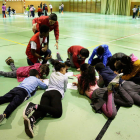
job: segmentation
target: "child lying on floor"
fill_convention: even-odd
[[[123,96],[123,100],[120,100],[118,105],[123,106],[133,106],[131,105],[135,104],[139,106],[140,106],[140,85],[136,84],[135,83],[131,81],[127,81],[123,80],[120,77],[120,82],[119,80],[120,85],[118,89],[119,91],[119,96],[120,94],[122,98]],[[118,75],[116,74],[107,66],[105,67],[103,63],[99,63],[97,64],[96,64],[95,68],[99,75],[99,80],[98,85],[101,87],[105,86],[107,87],[110,82]],[[119,101],[119,98],[118,99]]]
[[[119,83],[119,78],[114,78],[108,87],[109,88],[99,88],[97,84],[96,76],[95,75],[95,71],[94,67],[90,65],[85,63],[86,64],[82,64],[80,68],[81,72],[81,76],[78,79],[78,83],[74,82],[73,83],[74,85],[78,87],[79,93],[79,94],[84,95],[85,95],[90,98],[92,102],[92,106],[95,111],[99,113],[102,112],[109,118],[113,118],[112,119],[116,116],[117,112],[114,101],[115,101],[114,96],[115,93],[114,92],[111,85],[113,84],[115,85]]]
[[[39,78],[39,74],[37,70],[33,69],[31,70],[30,70],[29,74],[30,76],[28,78],[24,79],[24,81],[18,86],[9,91],[8,93],[3,96],[0,97],[0,105],[6,103],[10,102],[10,103],[7,107],[3,113],[3,114],[0,115],[0,123],[6,118],[8,118],[11,114],[22,102],[28,98],[29,98],[34,95],[36,91],[38,86],[42,88],[43,89],[47,89],[48,86],[44,83],[42,81],[44,80],[40,79],[37,78]]]
[[[27,66],[16,68],[15,69],[14,60],[10,57],[9,57],[5,60],[8,65],[10,65],[10,66],[12,70],[13,71],[9,72],[0,71],[0,75],[5,77],[16,78],[17,78],[18,82],[22,82],[25,78],[29,77],[29,71],[32,69],[36,69],[39,73],[39,75],[42,79],[43,74],[44,75],[48,76],[50,69],[49,71],[49,66],[46,64],[35,63],[35,64],[31,66]]]

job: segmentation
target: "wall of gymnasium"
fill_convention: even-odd
[[[138,8],[138,5],[140,5],[140,0],[131,0],[131,4],[130,15],[133,15],[133,11],[132,10],[135,4]]]
[[[46,1],[36,0],[25,0],[25,4],[26,6],[31,5],[35,5],[33,6],[37,9],[41,2],[44,4],[44,3],[48,5],[52,3],[53,9],[54,12],[59,11],[59,4],[63,3],[64,5],[64,11],[75,12],[79,12],[96,13],[100,13],[101,9],[101,0],[52,0],[48,1],[44,0]],[[24,4],[23,0],[7,0],[6,3],[6,7],[7,7],[11,6],[10,7],[15,9],[17,13],[23,13],[24,11]],[[0,0],[0,2],[1,6],[3,2],[2,1],[4,0]]]
[[[103,7],[105,1],[103,0],[53,0],[49,1],[42,1],[42,3],[46,3],[48,6],[50,2],[53,6],[53,11],[58,11],[58,6],[63,2],[65,6],[64,9],[64,11],[75,12],[80,12],[95,13],[99,13],[101,12],[102,14],[101,10],[101,8],[103,12],[104,5]],[[10,7],[15,9],[17,13],[23,13],[24,11],[24,7],[23,9],[24,3],[24,2],[19,0],[17,1],[8,0],[6,3],[6,7],[10,6]],[[26,2],[25,1],[26,6],[29,5],[33,4],[35,6],[36,10],[37,8],[40,4],[41,0],[25,0]],[[140,5],[140,0],[131,0],[130,16],[131,15],[133,14],[132,8],[135,6],[133,5]],[[3,0],[0,0],[0,5],[4,4],[3,3]],[[0,15],[2,13],[1,9],[0,11]]]

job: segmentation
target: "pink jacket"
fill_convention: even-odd
[[[34,65],[30,66],[19,67],[17,70],[16,75],[17,73],[17,78],[18,82],[22,82],[25,78],[29,77],[29,71],[32,69],[36,69],[39,73],[40,77],[41,76],[40,69],[41,64],[39,63],[35,63]]]

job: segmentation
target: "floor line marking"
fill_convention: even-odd
[[[30,28],[23,28],[15,26],[8,25],[2,24],[0,24],[0,25],[13,27],[23,29],[32,29]]]
[[[0,39],[1,39],[11,42],[25,46],[27,46],[27,45],[17,42],[10,40],[0,37]]]
[[[0,36],[2,34],[15,33],[23,32],[28,31],[32,31],[28,29],[28,30],[21,31],[15,32],[10,32],[0,33]]]
[[[103,127],[99,133],[95,140],[101,140],[104,135],[109,127],[111,123],[113,120],[112,119],[108,119]],[[120,106],[116,106],[117,111],[117,113],[120,108]]]

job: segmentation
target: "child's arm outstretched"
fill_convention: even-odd
[[[77,86],[79,93],[79,94],[84,95],[84,94],[83,90],[82,90],[77,82],[73,82],[73,84],[72,82],[73,86]]]
[[[42,79],[37,79],[38,83],[38,86],[43,89],[47,89],[48,87],[43,81]]]
[[[112,91],[108,91],[107,95],[108,93],[108,98],[106,103],[103,104],[102,108],[101,108],[104,114],[109,118],[114,119],[117,113],[116,107],[114,102],[114,98],[112,94]]]

